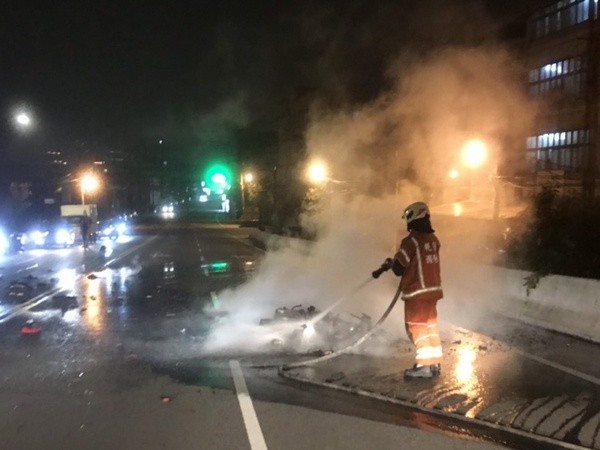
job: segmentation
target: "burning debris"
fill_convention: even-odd
[[[283,306],[276,309],[272,318],[262,318],[259,325],[270,328],[274,335],[270,345],[274,348],[304,353],[318,351],[329,351],[342,348],[361,338],[374,326],[371,317],[366,314],[358,315],[343,312],[335,314],[331,313],[320,315],[320,311],[313,306],[303,308],[301,304],[290,307]],[[377,338],[386,342],[387,340],[382,331],[375,334]]]

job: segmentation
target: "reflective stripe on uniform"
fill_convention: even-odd
[[[435,286],[433,287],[432,287],[421,289],[408,293],[402,293],[402,298],[404,299],[411,298],[420,294],[439,291],[443,291],[441,286]]]
[[[415,345],[419,342],[425,339],[432,338],[438,338],[438,334],[436,333],[432,334],[429,334],[421,336],[413,341]]]
[[[420,360],[428,359],[441,358],[443,357],[442,348],[441,346],[425,346],[420,348],[417,348],[416,353],[416,358],[417,362]]]
[[[411,239],[413,243],[414,243],[416,248],[415,250],[417,259],[418,269],[419,278],[420,284],[422,288],[425,288],[425,285],[423,271],[421,256],[418,242],[413,236]]]
[[[400,249],[400,253],[405,257],[407,267],[410,262],[410,259],[408,255],[405,251],[406,250]]]

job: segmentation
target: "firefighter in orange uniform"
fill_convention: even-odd
[[[424,202],[416,202],[406,208],[402,217],[406,221],[409,234],[402,241],[394,258],[388,258],[378,271],[373,272],[374,278],[383,271],[392,269],[395,274],[402,277],[400,285],[402,299],[405,306],[405,324],[408,336],[416,348],[416,364],[410,369],[405,370],[405,378],[430,378],[441,373],[442,349],[437,320],[437,303],[443,296],[441,283],[439,250],[440,244],[431,225],[429,208]]]

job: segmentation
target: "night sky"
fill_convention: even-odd
[[[386,70],[391,61],[404,52],[417,53],[439,46],[479,40],[508,16],[517,17],[538,0],[454,1],[375,1],[361,0],[316,1],[204,2],[200,1],[144,2],[61,1],[51,2],[29,2],[25,0],[5,3],[0,20],[0,147],[5,158],[36,155],[59,149],[70,155],[88,149],[134,152],[161,139],[171,143],[171,153],[185,159],[212,148],[246,147],[246,157],[261,146],[261,137],[274,133],[296,95],[318,98],[332,106],[366,102],[386,88]],[[21,106],[27,107],[35,117],[36,127],[25,135],[12,127],[12,111]]]

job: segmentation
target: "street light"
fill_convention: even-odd
[[[81,185],[81,195],[82,205],[85,205],[85,192],[93,192],[98,189],[100,184],[99,180],[96,175],[90,174],[86,174],[81,177],[80,183]]]
[[[471,169],[477,169],[488,163],[488,147],[486,143],[479,139],[470,139],[464,146],[462,152],[462,158],[465,165]],[[495,221],[499,218],[500,202],[500,190],[498,173],[497,161],[493,161],[494,167],[490,175],[494,192],[493,195],[493,208],[492,217]]]
[[[327,168],[323,162],[317,160],[310,163],[307,170],[307,177],[309,181],[313,184],[318,185],[323,183],[328,180],[328,172]]]
[[[487,146],[484,142],[478,139],[472,139],[465,144],[463,148],[462,155],[463,161],[468,167],[473,169],[482,166],[485,162],[487,158],[487,152],[488,154]]]
[[[24,127],[28,127],[31,123],[31,119],[29,115],[25,113],[21,113],[17,115],[16,115],[15,119],[18,124]]]

